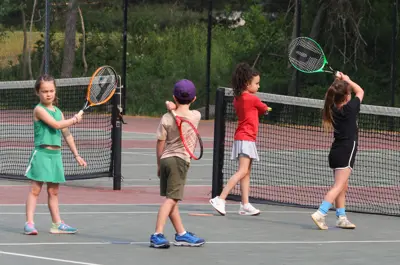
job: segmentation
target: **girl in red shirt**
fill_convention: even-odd
[[[239,161],[239,167],[236,173],[230,179],[224,188],[221,194],[210,200],[210,204],[214,207],[216,211],[222,215],[226,215],[225,206],[225,200],[229,193],[236,185],[240,180],[241,194],[242,199],[240,205],[239,214],[244,215],[256,215],[260,214],[260,210],[253,207],[249,202],[250,174],[253,159],[259,161],[259,158],[255,142],[257,137],[259,121],[259,115],[267,114],[268,106],[262,102],[255,94],[259,90],[260,74],[246,63],[241,63],[237,65],[232,77],[232,84],[235,97],[233,103],[238,119],[238,125],[234,137],[231,159]]]

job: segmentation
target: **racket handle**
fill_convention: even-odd
[[[84,112],[82,111],[84,110],[80,110],[78,113],[79,116],[82,116]]]

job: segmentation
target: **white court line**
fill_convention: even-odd
[[[155,150],[151,151],[150,153],[150,151],[146,151],[144,152],[140,151],[140,154],[155,154]],[[213,151],[203,151],[203,154],[213,154]],[[129,151],[124,151],[127,152]],[[124,153],[123,151],[122,153]]]
[[[137,147],[135,148],[122,148],[125,150],[155,150],[155,147],[153,148]],[[203,148],[203,150],[213,150],[213,148]]]
[[[139,166],[145,167],[149,166],[154,167],[158,165],[154,163],[152,164],[143,164],[139,163],[135,164],[127,164],[123,163],[122,166],[128,166],[126,167],[136,166],[141,167]],[[211,166],[214,164],[195,164],[193,163],[189,166],[193,167],[193,166],[197,167],[202,166]]]
[[[99,264],[91,263],[74,261],[70,260],[59,259],[46,257],[40,256],[31,255],[16,253],[12,252],[8,252],[0,251],[0,254],[13,256],[17,256],[21,257],[37,259],[53,261],[65,263],[75,264],[88,265],[101,265]],[[0,244],[3,245],[4,247],[4,244]]]
[[[156,178],[152,179],[124,179],[123,182],[157,182],[157,185],[156,183],[152,184],[140,185],[141,184],[135,185],[123,185],[122,188],[125,187],[150,187],[159,186],[158,181],[159,183],[159,178]],[[18,185],[10,184],[3,184],[5,185],[0,185],[0,189],[2,187],[31,187],[31,185],[29,184],[22,184]],[[185,187],[208,187],[212,188],[212,185],[208,184],[188,184],[190,185],[185,185]],[[207,182],[211,180],[211,176],[210,178],[188,180],[187,179],[188,183],[195,182]],[[69,185],[69,183],[65,183],[67,184],[62,184],[59,186],[64,187],[70,187],[85,188],[85,186],[79,186]],[[95,181],[100,183],[102,182],[105,183],[112,182],[112,178],[111,180],[101,180]],[[79,182],[84,183],[89,180],[76,180],[76,182],[70,182],[73,183],[77,183]],[[112,188],[107,186],[103,187],[93,187],[91,186],[87,188]]]
[[[152,154],[139,152],[122,152],[122,154],[132,154],[136,155],[149,156],[156,157],[156,154]],[[208,161],[212,161],[214,159],[207,159],[203,158],[200,160],[204,161],[204,160]]]
[[[159,212],[157,211],[126,211],[122,212],[112,211],[98,211],[90,212],[86,211],[82,212],[70,212],[66,211],[62,213],[64,214],[62,215],[87,215],[85,214],[94,215],[99,215],[106,214],[104,215],[113,214],[156,214]],[[264,213],[268,213],[287,214],[309,214],[312,212],[296,211],[261,211]],[[24,215],[27,213],[23,212],[0,212],[0,215]],[[189,211],[181,211],[180,209],[180,213],[185,214],[193,213],[197,212],[197,210]],[[46,212],[35,212],[35,214],[40,215],[47,215],[50,213]],[[225,211],[228,213],[237,213],[237,211]],[[211,211],[213,209],[210,209],[210,213]]]
[[[160,206],[160,203],[147,203],[145,204],[59,204],[59,206]],[[208,203],[187,203],[183,202],[178,204],[181,204],[179,205],[194,206],[210,206],[210,204]],[[0,207],[6,206],[4,207],[13,206],[21,206],[25,207],[27,205],[25,204],[0,204]],[[236,206],[240,203],[231,204],[229,203],[225,206],[229,207],[230,206]],[[37,204],[37,206],[46,206],[47,208],[47,204]]]
[[[138,134],[149,135],[154,136],[157,134],[153,133],[139,132],[125,131],[122,132],[125,134]]]
[[[294,245],[317,244],[366,244],[379,243],[383,244],[392,243],[399,244],[400,240],[345,240],[338,241],[207,241],[206,244],[230,244],[245,245],[243,244],[252,245],[266,244],[275,245]],[[0,243],[0,246],[29,246],[52,245],[103,245],[118,244],[141,245],[148,245],[149,243],[148,241],[140,242],[125,242],[120,242],[48,242],[26,243]],[[90,263],[75,263],[78,264],[92,264]]]

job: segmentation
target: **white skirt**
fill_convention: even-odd
[[[259,158],[255,142],[249,141],[239,140],[235,140],[233,143],[231,158],[233,160],[239,159],[239,157],[243,155],[248,157],[257,161],[259,161]]]

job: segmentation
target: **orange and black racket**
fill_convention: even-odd
[[[89,108],[93,106],[101,105],[107,102],[111,99],[115,92],[117,87],[118,81],[116,71],[112,67],[108,66],[102,66],[97,69],[93,74],[90,80],[87,90],[86,98],[86,102],[83,107],[79,113],[80,115]]]
[[[179,130],[180,137],[186,150],[192,159],[197,160],[201,159],[203,152],[203,143],[199,133],[196,127],[188,120],[183,117],[176,115],[175,111],[171,110],[171,112],[175,120]]]

